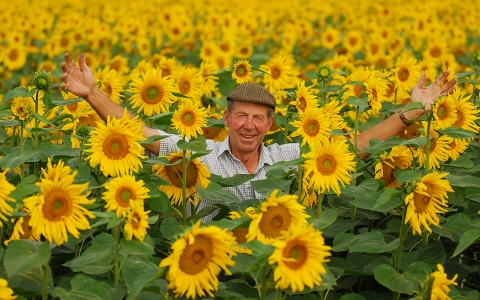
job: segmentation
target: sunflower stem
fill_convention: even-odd
[[[281,289],[276,289],[276,298],[274,299],[278,300],[281,300],[282,298],[282,293]]]
[[[283,143],[286,144],[288,143],[288,115],[289,117],[288,109],[285,115],[285,122],[284,135],[284,139]]]
[[[183,169],[182,178],[182,223],[185,227],[187,223],[186,218],[187,220],[187,213],[186,209],[187,201],[186,194],[187,166],[186,154],[186,150],[182,150],[182,171]]]
[[[430,132],[431,122],[433,114],[429,113],[431,114],[428,114],[427,122],[427,126],[426,139],[425,146],[426,150],[425,157],[425,168],[427,172],[427,174],[430,168],[430,145]]]
[[[477,91],[473,93],[473,103],[475,107],[476,105],[476,100],[478,91]],[[475,68],[474,79],[475,85],[476,87],[477,79],[477,68]]]
[[[422,245],[426,245],[428,243],[429,235],[428,231],[423,231],[422,234]]]
[[[48,299],[47,290],[48,271],[47,265],[48,264],[43,264],[42,267],[42,300],[46,300]]]
[[[24,126],[24,122],[22,121],[20,121],[20,125],[19,140],[19,145],[20,155],[22,155],[24,151],[24,143],[23,136]],[[22,162],[20,165],[20,175],[22,181],[24,178],[24,165]]]
[[[321,218],[320,217],[322,214],[323,206],[322,208],[324,193],[319,193],[317,196],[318,203],[317,206],[317,218]]]
[[[34,133],[34,150],[36,151],[38,148],[39,141],[38,137],[38,133],[37,129],[36,129]],[[36,91],[35,107],[35,113],[38,114],[39,108],[39,90]],[[34,172],[35,176],[38,176],[38,162],[34,162]],[[36,117],[35,119],[35,128],[37,128],[39,127],[39,121]]]
[[[395,266],[395,270],[398,272],[400,268],[401,259],[403,246],[406,234],[406,232],[405,228],[406,228],[405,224],[405,220],[406,216],[407,208],[405,207],[402,213],[402,218],[401,223],[400,234],[399,238],[400,238],[399,244],[397,252],[397,256]]]
[[[358,147],[357,149],[358,141],[358,135],[359,119],[360,115],[359,106],[356,106],[355,128],[354,131],[354,148],[355,166],[357,169],[358,165]],[[355,221],[356,215],[356,206],[352,205],[351,215],[351,219]],[[356,186],[356,178],[352,178],[352,182],[353,186]],[[350,233],[354,234],[354,226],[350,229]]]
[[[119,244],[120,230],[119,225],[118,225],[113,228],[115,241],[115,252],[114,271],[114,285],[115,287],[118,285],[119,279],[119,248],[120,250]]]
[[[263,266],[262,271],[262,277],[261,290],[260,299],[264,299],[266,297],[267,289],[267,280],[266,275],[267,273],[266,266]]]

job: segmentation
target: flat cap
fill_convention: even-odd
[[[267,105],[275,109],[276,105],[276,101],[275,98],[267,89],[260,85],[253,83],[245,83],[236,87],[228,94],[227,99],[229,101],[231,100],[257,103]]]

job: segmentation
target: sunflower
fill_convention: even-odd
[[[250,81],[252,77],[252,68],[248,60],[241,60],[234,64],[234,65],[232,69],[232,78],[235,80],[237,84],[242,84]]]
[[[124,227],[124,231],[126,236],[125,239],[127,240],[131,240],[133,236],[140,241],[143,242],[144,239],[147,233],[147,228],[150,228],[148,224],[148,214],[152,211],[145,211],[144,208],[143,203],[140,203],[131,199],[129,203],[130,208],[126,214],[126,219]],[[117,214],[118,216],[118,209]]]
[[[305,113],[299,113],[300,120],[294,121],[289,124],[297,128],[291,135],[292,137],[301,136],[302,138],[302,146],[306,144],[313,148],[320,142],[324,140],[328,139],[330,130],[332,130],[328,115],[324,113],[323,109],[315,107],[305,110]]]
[[[443,97],[436,101],[433,107],[433,116],[435,120],[435,124],[434,125],[436,128],[441,130],[449,127],[453,125],[457,119],[457,113],[455,105],[452,98],[448,97]]]
[[[193,102],[190,98],[181,103],[178,109],[174,113],[172,119],[172,124],[177,131],[181,134],[182,138],[188,138],[186,139],[196,138],[198,134],[202,135],[202,127],[205,127],[207,124],[207,112],[205,108],[201,108],[199,102]]]
[[[97,86],[114,102],[120,104],[122,100],[123,95],[122,94],[124,87],[122,83],[122,78],[116,70],[112,69],[105,68],[103,69],[98,69],[94,76],[95,77]]]
[[[1,219],[6,222],[8,221],[6,217],[4,216],[10,216],[13,210],[12,206],[9,205],[8,202],[15,202],[15,200],[9,197],[8,197],[13,190],[15,190],[15,186],[7,181],[6,177],[5,175],[8,170],[9,169],[4,170],[6,171],[0,172],[0,219]],[[3,222],[0,222],[0,227],[3,226]]]
[[[17,97],[19,98],[14,98],[11,105],[11,109],[12,113],[18,120],[23,121],[28,121],[32,115],[35,111],[31,108],[29,101],[27,99],[29,98]]]
[[[171,185],[168,186],[162,185],[157,188],[165,193],[171,198],[172,204],[177,205],[181,203],[183,199],[182,194],[182,189],[183,167],[181,161],[182,159],[182,151],[174,153],[167,157],[171,165],[179,161],[181,162],[171,166],[159,165],[154,165],[152,168],[152,172],[166,179]],[[187,171],[186,182],[186,191],[187,195],[193,195],[196,191],[196,184],[206,188],[210,182],[207,177],[210,177],[210,172],[207,167],[196,158],[188,162],[186,173]],[[196,196],[193,196],[192,202],[196,202]],[[186,155],[190,155],[188,151]]]
[[[298,83],[297,88],[295,95],[295,101],[294,101],[290,104],[295,106],[298,112],[305,113],[308,109],[317,107],[318,103],[318,99],[317,98],[311,90],[312,86],[307,87],[305,86],[305,82],[303,79],[302,81]]]
[[[443,267],[441,264],[437,264],[438,271],[431,273],[430,275],[433,280],[430,299],[433,300],[452,300],[448,295],[450,291],[449,285],[453,285],[457,286],[458,284],[456,281],[458,277],[457,273],[452,279],[448,279]]]
[[[57,164],[53,165],[50,157],[48,157],[47,168],[48,169],[42,169],[42,173],[44,178],[50,180],[59,179],[70,180],[72,184],[74,180],[77,173],[77,170],[72,173],[72,169],[69,166],[64,164],[63,160],[58,160]]]
[[[398,59],[395,65],[397,67],[392,70],[394,74],[394,78],[395,86],[405,91],[412,89],[420,78],[420,73],[417,66],[417,61],[412,55],[406,54],[402,54]]]
[[[227,137],[229,132],[227,128],[223,127],[215,126],[211,126],[209,127],[203,127],[201,128],[203,132],[202,134],[206,139],[210,139],[216,142],[220,142],[224,141]],[[223,118],[219,114],[213,113],[209,116],[212,118],[218,120],[222,119]]]
[[[143,206],[145,199],[149,198],[149,189],[145,187],[143,180],[136,181],[135,177],[130,175],[122,175],[113,179],[104,185],[106,190],[102,195],[102,199],[106,201],[105,208],[109,211],[116,211],[117,217],[125,217],[131,209],[130,205],[130,201],[136,202],[138,205]]]
[[[386,97],[387,90],[388,86],[386,81],[380,77],[376,76],[370,76],[368,80],[366,81],[365,86],[366,93],[368,96],[368,103],[372,111],[372,115],[377,115],[380,111],[382,107],[382,103]]]
[[[396,146],[391,149],[390,155],[381,155],[380,157],[381,161],[376,164],[375,169],[375,178],[383,180],[386,184],[385,188],[402,188],[398,183],[397,178],[393,175],[396,168],[402,169],[402,170],[410,167],[412,163],[413,159],[413,155],[408,147],[404,146]]]
[[[70,114],[72,115],[74,119],[76,119],[82,116],[86,116],[88,113],[92,108],[91,107],[86,100],[81,100],[81,101],[71,104],[64,105],[63,108],[62,113],[65,114]],[[70,92],[63,92],[62,90],[62,98],[65,100],[71,100],[78,99],[78,96]]]
[[[340,38],[341,34],[335,27],[331,26],[327,26],[321,35],[322,45],[326,48],[332,50],[336,47],[335,46],[339,44],[341,40]]]
[[[2,48],[3,56],[4,57],[0,57],[0,61],[2,61],[7,70],[15,71],[21,68],[26,64],[27,58],[27,51],[26,47],[21,44],[12,44],[5,46],[2,46],[6,48]]]
[[[98,127],[92,131],[87,145],[91,148],[84,151],[91,153],[85,160],[89,160],[91,167],[95,167],[100,164],[100,169],[106,177],[109,175],[113,177],[132,172],[138,172],[138,169],[142,167],[141,159],[145,159],[144,148],[137,142],[145,140],[142,132],[141,125],[136,118],[130,120],[126,108],[121,119],[107,117],[107,124],[97,124]]]
[[[203,79],[198,69],[191,67],[184,67],[180,69],[175,82],[174,87],[175,87],[174,91],[190,98],[196,101],[200,99],[203,94],[202,89]],[[185,98],[179,98],[177,97],[179,101],[183,102]]]
[[[133,93],[133,94],[130,100],[134,109],[138,107],[138,112],[144,112],[145,115],[149,117],[160,113],[168,111],[169,107],[174,101],[173,93],[174,89],[173,85],[173,81],[170,76],[162,77],[160,70],[154,69],[150,69],[140,77],[133,78],[129,91]]]
[[[432,129],[430,133],[430,145],[429,166],[432,168],[440,168],[440,162],[445,162],[448,158],[448,152],[451,147],[450,146],[453,140],[452,138],[446,135],[440,135]],[[415,157],[418,157],[418,161],[420,166],[424,166],[426,162],[427,145],[426,144],[420,149],[419,147],[415,152]],[[423,122],[424,128],[424,132],[426,132],[427,122]]]
[[[210,297],[214,297],[212,292],[218,290],[218,286],[219,282],[217,277],[222,269],[229,275],[231,274],[227,267],[235,265],[232,256],[236,254],[232,249],[232,244],[235,244],[235,238],[225,230],[215,226],[211,226],[200,228],[201,221],[198,221],[191,230],[186,231],[182,237],[175,241],[171,247],[173,251],[169,256],[163,259],[160,263],[160,267],[169,267],[166,277],[168,284],[168,288],[173,290],[176,296],[185,296],[188,298],[204,297],[207,293]]]
[[[415,190],[406,196],[405,201],[407,207],[407,211],[405,220],[405,224],[410,221],[410,225],[412,229],[413,234],[422,233],[421,225],[430,232],[432,232],[429,223],[438,226],[440,220],[436,213],[445,213],[447,205],[447,192],[454,192],[448,181],[444,179],[449,173],[444,173],[432,172],[432,173],[425,175],[420,181],[415,184]]]
[[[247,240],[246,236],[248,233],[248,227],[244,227],[242,228],[236,228],[229,232],[233,235],[234,239],[235,237],[236,244],[242,244],[247,242]],[[251,254],[253,253],[251,249],[242,247],[236,245],[232,245],[232,248],[235,252],[240,253],[244,253]],[[237,219],[242,217],[239,212],[234,211],[230,211],[232,212],[229,212],[229,218],[233,220]]]
[[[265,86],[270,92],[274,92],[288,88],[292,87],[293,77],[293,69],[292,65],[288,63],[288,57],[278,54],[273,57],[265,64],[260,66],[260,69],[265,72],[264,79]]]
[[[211,74],[214,74],[218,72],[217,66],[211,61],[203,61],[200,66],[200,71],[203,81],[202,87],[202,91],[205,96],[210,96],[214,95],[218,93],[218,86],[217,88],[218,81],[218,77],[216,76],[211,76]]]
[[[8,288],[8,283],[6,279],[0,278],[0,299],[5,300],[11,300],[16,299],[19,297],[12,294],[15,292],[9,287]]]
[[[449,158],[453,161],[457,160],[460,156],[460,154],[464,153],[468,147],[471,141],[471,139],[461,139],[453,138],[447,150]]]
[[[119,54],[110,59],[108,63],[108,69],[112,69],[114,70],[121,76],[128,73],[130,70],[128,59],[127,57],[123,56]]]
[[[275,288],[285,289],[289,288],[295,293],[296,291],[303,292],[305,286],[312,288],[320,285],[322,281],[321,274],[325,274],[326,270],[323,264],[327,262],[327,257],[332,255],[330,254],[331,247],[326,245],[321,232],[317,230],[312,226],[294,226],[290,232],[285,232],[282,239],[278,239],[273,242],[275,249],[268,260],[269,264],[276,264],[274,272],[274,281],[276,281]]]
[[[175,78],[180,70],[181,65],[176,58],[168,58],[164,56],[161,56],[158,60],[158,62],[152,61],[153,67],[161,70],[162,76],[162,77],[166,77],[170,75],[173,78]]]
[[[83,230],[90,229],[90,223],[86,217],[94,218],[93,214],[81,205],[94,203],[95,199],[90,200],[87,198],[90,193],[89,191],[85,192],[88,187],[88,182],[83,184],[73,184],[69,178],[55,178],[53,180],[43,179],[35,184],[40,187],[40,194],[28,197],[23,200],[25,206],[31,208],[31,217],[29,224],[33,229],[33,235],[40,237],[42,234],[49,242],[54,242],[59,246],[68,240],[67,231],[75,237],[79,239],[80,234],[78,230]]]
[[[475,105],[469,101],[471,97],[471,95],[464,97],[463,93],[460,89],[456,89],[453,93],[448,95],[447,98],[452,98],[454,101],[457,114],[457,118],[452,126],[475,132],[479,132],[480,128],[476,123],[478,119],[478,111]]]
[[[308,159],[304,162],[305,172],[305,176],[311,175],[310,185],[317,189],[319,193],[332,190],[338,195],[340,195],[339,182],[343,185],[350,183],[351,179],[349,172],[355,170],[354,154],[348,151],[348,145],[342,141],[333,139],[332,141],[325,140],[322,144],[315,148],[310,152],[301,156]]]
[[[343,40],[343,44],[344,48],[348,51],[348,53],[354,54],[362,50],[363,45],[364,45],[363,41],[363,37],[364,35],[358,30],[350,30],[345,34],[345,38]]]
[[[281,237],[284,231],[290,231],[293,225],[306,225],[308,216],[305,211],[305,207],[297,202],[298,197],[295,195],[284,195],[277,197],[278,189],[275,189],[269,196],[266,201],[261,204],[260,213],[254,215],[248,229],[247,240],[250,241],[256,239],[264,243],[271,243],[276,239]]]
[[[9,239],[4,242],[8,247],[9,242],[13,240],[17,240],[24,239],[40,241],[40,237],[35,235],[32,228],[29,224],[31,217],[29,213],[28,215],[27,215],[23,217],[19,217],[15,222],[13,230],[11,235]],[[26,206],[20,211],[25,212],[30,212],[30,211]]]

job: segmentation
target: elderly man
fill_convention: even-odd
[[[270,145],[265,147],[262,142],[274,120],[274,113],[276,102],[274,96],[261,86],[256,84],[248,83],[235,87],[227,97],[227,107],[224,117],[225,126],[229,128],[229,137],[223,142],[207,141],[208,147],[212,152],[202,158],[203,162],[207,165],[211,173],[224,177],[230,177],[236,174],[256,174],[256,180],[265,179],[267,167],[279,161],[289,161],[300,156],[298,144]],[[96,86],[92,71],[86,64],[84,54],[80,55],[78,67],[68,52],[62,65],[63,73],[59,78],[63,81],[61,87],[86,100],[105,121],[108,115],[119,117],[123,115],[123,108],[111,100]],[[401,113],[394,114],[379,124],[359,134],[358,141],[358,148],[362,151],[363,146],[368,146],[371,139],[385,140],[398,134],[408,126],[408,120],[417,119],[425,112],[422,108]],[[456,78],[440,86],[449,74],[446,70],[429,86],[425,88],[426,78],[423,73],[419,82],[413,89],[410,102],[421,102],[427,111],[431,109],[432,104],[441,95],[451,93],[455,88]],[[167,155],[176,150],[176,143],[181,137],[174,135],[145,146],[146,149],[157,155]],[[248,181],[237,187],[230,190],[241,199],[252,199],[262,197],[251,188]],[[167,135],[166,133],[144,126],[144,137],[155,135]]]

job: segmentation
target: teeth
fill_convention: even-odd
[[[244,135],[243,136],[247,138],[252,138],[254,136],[252,135],[248,135],[250,136]]]

